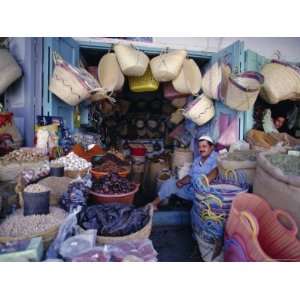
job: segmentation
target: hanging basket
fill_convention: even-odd
[[[174,51],[160,54],[160,55],[153,58],[150,62],[150,64],[151,70],[155,79],[160,82],[164,82],[171,81],[177,77],[178,76],[183,64],[185,58],[187,54],[188,53],[184,50],[176,50]]]
[[[275,104],[281,101],[286,100],[300,100],[300,70],[298,67],[282,62],[276,60],[272,60],[271,63],[265,64],[262,69],[261,73],[264,77],[264,84],[261,91],[261,95],[264,100],[271,104]]]
[[[253,107],[256,100],[259,94],[260,89],[264,82],[264,77],[260,73],[256,72],[245,72],[241,74],[236,76],[231,75],[229,78],[228,84],[225,95],[223,100],[224,104],[233,109],[239,111],[248,111]]]
[[[8,49],[4,48],[0,48],[0,95],[4,93],[8,87],[22,75],[22,71],[20,67],[17,63],[13,56],[10,53]]]
[[[124,76],[121,71],[119,64],[117,60],[116,54],[112,53],[106,53],[100,60],[98,66],[98,76],[101,87],[105,89],[109,92],[117,91],[121,89],[123,87],[125,79]]]
[[[159,82],[155,80],[151,72],[151,70],[149,66],[148,68],[144,74],[143,76],[137,77],[129,77],[129,87],[132,92],[140,93],[143,92],[152,92],[158,90],[159,84]]]
[[[82,101],[89,98],[92,91],[100,88],[99,84],[95,78],[88,72],[84,69],[75,67],[63,60],[60,54],[54,53],[53,57],[55,66],[49,87],[49,90],[63,101],[72,106],[76,106]]]
[[[118,44],[114,46],[114,50],[116,54],[119,64],[123,73],[127,76],[143,76],[145,73],[147,69],[149,63],[149,59],[148,56],[141,51],[137,50],[131,46],[124,45],[120,44]]]
[[[198,94],[201,88],[202,81],[202,77],[201,72],[198,66],[194,60],[192,59],[185,59],[181,70],[179,74],[172,82],[174,89],[178,92],[182,94],[190,94],[194,95]]]
[[[224,94],[224,90],[226,87],[231,71],[230,67],[229,66],[224,64],[224,63],[217,62],[208,68],[204,74],[202,82],[202,89],[205,95],[210,98],[216,100],[222,100]]]
[[[215,114],[215,110],[214,105],[212,100],[207,97],[203,94],[202,94],[190,103],[186,108],[183,113],[184,117],[191,120],[192,121],[198,125],[201,126],[208,122],[213,118]]]

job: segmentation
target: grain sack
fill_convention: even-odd
[[[286,154],[275,154],[266,152],[258,154],[256,174],[254,181],[253,192],[267,200],[273,209],[279,208],[288,211],[295,220],[299,228],[300,224],[300,157],[290,156]],[[299,233],[297,237],[300,237]]]
[[[300,69],[297,67],[280,61],[272,60],[271,63],[265,64],[262,69],[261,72],[265,79],[264,84],[261,91],[261,95],[264,100],[271,104],[275,104],[283,100],[300,100]]]
[[[68,186],[73,179],[68,177],[61,177],[49,176],[51,177],[46,177],[46,178],[39,181],[39,185],[40,184],[50,189],[50,205],[54,206],[58,206],[60,198],[63,194],[65,192],[68,190]]]

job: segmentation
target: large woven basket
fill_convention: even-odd
[[[136,232],[129,235],[117,237],[101,236],[97,236],[96,240],[98,244],[112,244],[124,241],[128,241],[142,239],[146,239],[150,236],[152,228],[153,215],[154,209],[152,205],[150,203],[149,208],[149,210],[150,218],[148,223],[140,230]]]
[[[0,236],[0,244],[3,243],[11,242],[15,241],[19,241],[27,239],[31,239],[35,237],[41,237],[43,241],[44,245],[44,248],[47,249],[56,236],[58,232],[60,226],[58,225],[44,232],[39,233],[22,237],[8,237]]]

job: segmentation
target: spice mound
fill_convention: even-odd
[[[15,150],[4,156],[0,158],[0,162],[5,165],[6,164],[13,163],[18,162],[16,163],[25,162],[30,162],[42,160],[48,159],[47,158],[44,153],[33,148],[31,149],[24,148],[26,149],[23,149]]]
[[[237,150],[239,151],[230,152],[226,153],[226,160],[231,161],[251,161],[255,162],[256,160],[256,156],[259,151],[257,151],[249,150],[241,151]]]
[[[64,210],[56,207],[50,207],[50,213],[47,215],[39,215],[23,216],[23,209],[19,209],[15,211],[15,213],[7,217],[0,225],[0,236],[5,237],[14,237],[23,238],[42,233],[56,226],[61,225],[65,218],[67,214]]]
[[[111,161],[106,161],[99,166],[94,168],[95,171],[98,172],[103,172],[114,173],[125,172],[128,170],[124,167],[122,167],[116,164],[115,162]]]
[[[111,195],[119,194],[128,193],[134,190],[136,186],[135,184],[130,182],[126,178],[122,177],[115,173],[111,173],[111,174],[104,176],[98,180],[93,181],[92,190],[97,193]]]
[[[74,153],[72,152],[71,152],[66,156],[62,157],[52,162],[55,163],[60,163],[64,165],[66,171],[75,171],[85,169],[90,167],[91,165],[88,161],[82,158],[81,158]]]
[[[41,193],[50,191],[51,190],[47,187],[43,185],[39,184],[30,184],[32,185],[28,185],[24,190],[24,192],[31,193]]]
[[[121,204],[115,203],[110,204],[96,205],[87,207],[79,213],[78,220],[79,225],[86,229],[96,229],[98,235],[107,236],[122,236],[131,234],[136,232],[140,230],[147,225],[150,219],[149,208],[145,207],[140,208],[136,208],[132,205]]]

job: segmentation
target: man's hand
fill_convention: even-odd
[[[181,181],[183,180],[178,180],[176,183],[177,188],[181,189],[185,184]]]
[[[190,183],[191,177],[188,175],[184,177],[176,182],[176,184],[177,188],[181,189],[182,187]]]

